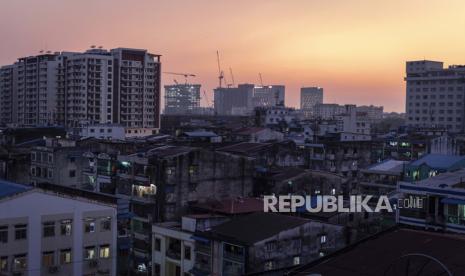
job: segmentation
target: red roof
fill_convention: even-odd
[[[213,201],[205,203],[195,205],[192,207],[202,209],[206,211],[218,213],[223,214],[243,214],[252,213],[256,212],[263,211],[263,200],[256,198],[237,198],[233,199],[228,199],[220,201]]]

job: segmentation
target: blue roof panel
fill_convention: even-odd
[[[461,161],[465,160],[465,156],[441,155],[443,154],[429,154],[411,163],[410,165],[415,166],[420,166],[421,164],[425,164],[432,168],[444,168],[444,169],[452,167],[452,166]]]
[[[19,184],[12,182],[0,179],[0,199],[6,197],[21,193],[26,191],[32,189],[32,187],[24,185]]]

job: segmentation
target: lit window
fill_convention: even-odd
[[[13,268],[15,271],[19,270],[23,270],[27,269],[27,255],[25,254],[21,254],[19,255],[15,255],[13,261]]]
[[[87,260],[91,260],[96,258],[96,256],[95,247],[91,246],[93,247],[86,247],[84,251],[84,259]]]
[[[6,256],[2,256],[4,257],[0,257],[0,272],[7,272],[8,270],[8,257]]]
[[[95,220],[93,219],[86,219],[85,222],[85,233],[94,233],[95,231]]]
[[[60,251],[60,263],[63,264],[67,264],[71,263],[71,249],[64,249]]]
[[[70,220],[62,220],[60,224],[60,231],[61,235],[68,236],[70,236],[72,231],[72,221]]]
[[[100,245],[99,257],[102,258],[109,258],[110,256],[110,249],[109,245],[102,245],[101,247]]]
[[[327,242],[327,238],[326,235],[322,235],[321,237],[320,235],[320,244],[325,244]]]

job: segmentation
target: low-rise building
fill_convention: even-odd
[[[465,167],[465,156],[442,155],[440,154],[428,154],[419,159],[408,164],[405,168],[405,181],[417,181],[425,179],[445,172],[452,171]]]
[[[344,245],[342,226],[324,223],[296,217],[272,213],[261,212],[236,218],[214,227],[210,231],[196,232],[193,238],[196,240],[195,247],[195,261],[194,274],[211,275],[240,275],[263,272],[271,273],[275,270],[299,265],[316,259],[338,249]]]
[[[101,203],[80,197],[71,197],[60,194],[10,182],[0,181],[0,275],[26,275],[31,276],[38,275],[116,275],[116,228],[116,206]]]

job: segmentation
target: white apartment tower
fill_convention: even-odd
[[[60,82],[58,93],[58,112],[59,124],[69,127],[76,127],[80,125],[104,123],[111,123],[113,119],[112,113],[113,103],[113,58],[108,51],[100,49],[92,49],[82,53],[70,53],[66,52],[62,53],[60,57],[63,61],[60,65],[58,73]]]
[[[17,102],[16,109],[16,124],[27,126],[48,125],[52,125],[56,123],[57,104],[57,87],[58,83],[57,76],[57,69],[60,62],[58,58],[59,53],[47,53],[42,55],[21,58],[14,64],[16,72],[15,85],[16,89],[13,98]]]
[[[446,68],[443,67],[443,62],[424,60],[419,61],[410,61],[406,63],[406,109],[407,125],[414,127],[437,127],[446,128],[452,132],[464,132],[465,109],[464,100],[465,83],[464,79],[465,75],[465,66],[459,65],[453,65]]]
[[[114,113],[114,122],[122,125],[131,131],[132,130],[137,131],[142,128],[154,129],[159,128],[160,120],[160,88],[161,84],[160,71],[161,67],[160,56],[149,53],[145,50],[139,49],[118,48],[110,50],[115,60],[115,80],[114,93],[116,100],[114,103],[115,108]]]
[[[4,66],[0,68],[0,125],[15,124],[22,126],[34,126],[57,125],[64,126],[69,128],[92,124],[119,123],[129,129],[134,128],[155,129],[159,128],[160,96],[160,55],[149,54],[146,50],[119,48],[108,51],[100,48],[93,48],[84,52],[64,52],[48,53],[18,59],[13,65]]]

